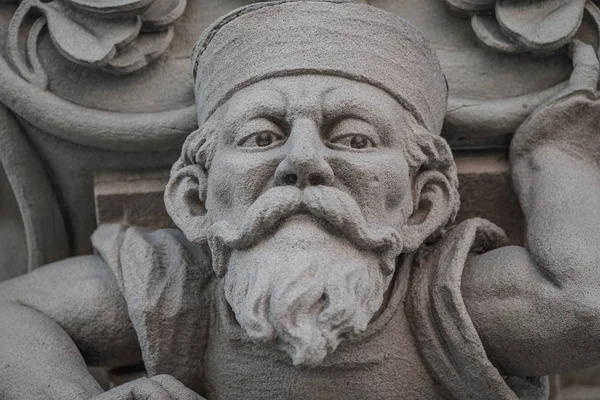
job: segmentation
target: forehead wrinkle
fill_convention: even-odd
[[[282,117],[286,110],[287,98],[284,93],[276,88],[262,89],[258,90],[250,88],[240,93],[234,99],[227,112],[228,119],[233,121],[246,120],[261,116],[270,117],[268,116]]]
[[[384,107],[385,111],[382,112],[382,107],[385,103],[381,101],[381,98],[374,98],[373,94],[363,90],[353,89],[346,87],[336,87],[323,96],[323,109],[324,113],[327,118],[333,118],[341,116],[351,116],[368,121],[374,118],[383,122],[390,118],[385,118],[389,113],[389,107]]]
[[[301,87],[296,90],[290,90],[288,94],[288,102],[286,111],[288,119],[292,120],[300,118],[307,118],[313,120],[317,125],[321,124],[323,118],[322,105],[323,92],[320,86],[315,87],[310,85],[306,87]]]
[[[375,117],[383,122],[392,122],[392,120],[403,121],[413,114],[394,98],[384,91],[370,85],[360,84],[360,87],[339,86],[328,92],[324,99],[324,111],[328,114],[335,114],[343,111],[366,120],[371,119]]]

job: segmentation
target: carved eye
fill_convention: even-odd
[[[331,142],[338,145],[348,147],[355,149],[363,149],[372,147],[376,147],[374,142],[366,136],[358,134],[349,134],[339,138]]]
[[[377,147],[378,143],[378,137],[373,126],[363,120],[353,119],[345,119],[335,125],[330,134],[328,140],[333,147],[346,148],[357,150],[367,149]]]
[[[268,147],[277,142],[283,140],[281,136],[273,132],[269,131],[261,131],[253,134],[245,138],[239,145],[243,147]]]
[[[284,142],[286,137],[279,127],[274,123],[265,119],[257,119],[249,122],[242,129],[242,138],[238,141],[237,145],[241,147],[250,148],[268,148],[273,147]]]

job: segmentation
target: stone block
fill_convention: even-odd
[[[505,230],[512,244],[520,245],[524,243],[525,222],[523,214],[512,186],[507,155],[505,152],[475,152],[467,154],[455,154],[460,184],[459,190],[461,199],[461,206],[457,218],[457,223],[469,218],[478,217],[485,218],[493,222]]]
[[[168,180],[168,170],[158,170],[156,171],[131,172],[124,173],[120,172],[106,172],[96,175],[94,189],[96,212],[96,220],[98,224],[103,223],[117,222],[133,226],[142,226],[152,228],[158,228],[175,227],[165,209],[163,198],[164,188]]]

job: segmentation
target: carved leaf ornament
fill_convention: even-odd
[[[600,14],[596,5],[589,0],[444,0],[453,9],[470,16],[473,30],[480,41],[485,45],[499,51],[510,53],[530,53],[541,54],[553,52],[571,42],[581,25],[585,11],[598,24]]]
[[[133,72],[142,68],[160,56],[169,46],[173,38],[173,28],[171,24],[183,14],[187,0],[22,0],[10,22],[7,43],[8,57],[18,72],[31,83],[43,88],[47,87],[48,79],[41,65],[37,52],[37,44],[40,33],[47,26],[52,41],[63,56],[75,63],[85,66],[104,70],[119,75]],[[19,35],[30,15],[38,17],[29,28],[24,52],[19,45]]]

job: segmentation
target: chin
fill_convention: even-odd
[[[299,215],[283,221],[278,229],[250,248],[243,250],[232,250],[224,280],[224,295],[249,340],[256,342],[270,343],[287,353],[295,366],[313,367],[319,365],[339,344],[345,337],[361,333],[381,306],[392,275],[384,272],[395,269],[393,265],[378,253],[358,249],[338,233],[330,231],[309,216]]]

